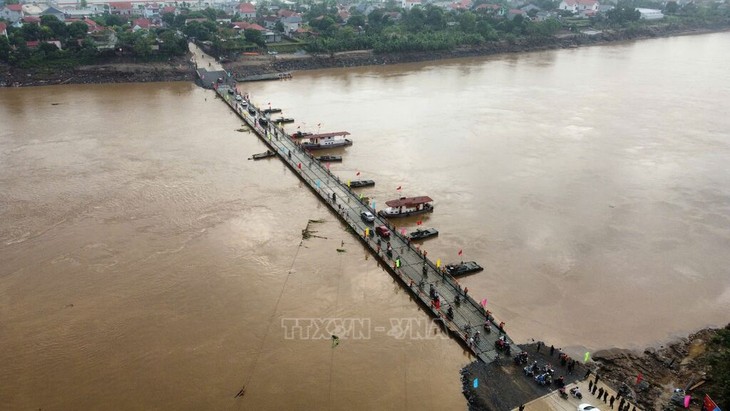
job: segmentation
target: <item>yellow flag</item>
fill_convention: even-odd
[[[440,268],[441,262],[440,258],[439,260],[438,258],[436,262],[436,267],[439,268]]]
[[[349,188],[351,184],[350,180],[347,180],[347,185]]]
[[[368,237],[369,235],[369,228],[365,228],[365,236]]]

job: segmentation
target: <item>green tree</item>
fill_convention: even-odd
[[[249,42],[254,43],[262,47],[265,45],[265,40],[263,35],[261,31],[252,29],[244,29],[244,38]]]
[[[52,37],[60,39],[66,38],[68,34],[67,31],[67,27],[64,23],[59,20],[54,16],[50,15],[42,15],[41,18],[41,25],[47,27],[52,31]]]
[[[133,46],[133,50],[136,55],[142,57],[147,57],[151,54],[152,50],[151,48],[152,44],[152,40],[148,35],[142,34],[143,35],[138,35],[134,41]]]
[[[162,13],[161,18],[161,19],[166,25],[171,26],[175,26],[175,17],[174,13],[166,12],[168,13]]]
[[[0,36],[0,61],[9,62],[10,60],[11,46],[8,38],[4,36]]]
[[[116,15],[109,14],[105,14],[103,20],[102,25],[110,27],[120,27],[127,23],[128,21],[124,18],[120,16]]]
[[[666,3],[666,5],[664,11],[667,14],[676,14],[679,8],[677,2],[675,1],[670,1]]]
[[[59,53],[59,50],[55,44],[47,43],[44,42],[38,45],[37,53],[43,58],[51,59],[57,57]]]
[[[477,23],[477,19],[475,14],[471,12],[467,11],[468,12],[461,13],[458,17],[458,21],[461,29],[465,32],[474,32],[476,28]]]
[[[446,27],[446,20],[443,9],[432,5],[428,5],[425,10],[426,22],[432,30],[441,30]]]
[[[365,17],[362,15],[353,15],[347,20],[347,25],[353,27],[365,27],[366,23],[365,21]]]
[[[612,23],[619,25],[624,25],[631,22],[640,20],[640,13],[631,3],[624,1],[618,3],[614,9],[610,10],[606,13],[607,19]]]
[[[25,41],[35,41],[40,39],[41,35],[41,27],[35,24],[24,24],[20,30],[20,34]]]
[[[168,55],[184,55],[187,51],[187,42],[184,37],[178,35],[175,31],[171,30],[166,30],[158,34],[158,37],[161,43],[160,46],[160,53]]]
[[[88,31],[88,27],[86,23],[80,22],[76,21],[78,22],[74,22],[67,26],[67,33],[70,38],[80,39],[86,36]]]

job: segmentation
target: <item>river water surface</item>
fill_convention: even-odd
[[[251,154],[265,150],[252,134],[236,131],[242,123],[211,93],[187,83],[69,86],[0,90],[0,396],[10,409],[464,409],[457,370],[471,360],[459,345],[427,327],[427,316],[279,160],[246,161]],[[730,320],[730,257],[730,118],[725,114],[730,87],[730,34],[724,33],[579,49],[390,66],[298,72],[290,81],[244,85],[256,103],[284,108],[284,116],[298,119],[288,130],[350,131],[355,143],[331,169],[344,179],[373,178],[377,186],[362,191],[380,205],[400,195],[430,195],[437,210],[422,220],[442,233],[423,245],[430,257],[444,261],[477,260],[486,270],[461,281],[476,299],[488,298],[488,306],[516,340],[542,339],[575,353],[613,346],[638,348],[709,325],[722,325]],[[288,339],[281,320],[320,318],[358,318],[367,338],[345,339],[334,349],[324,332]],[[413,332],[401,340],[392,319],[408,320]],[[310,219],[324,221],[310,226],[317,236],[302,241],[302,231]],[[395,223],[415,229],[416,219]],[[244,398],[233,398],[245,383]]]

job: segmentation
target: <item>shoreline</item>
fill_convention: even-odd
[[[255,75],[334,68],[373,66],[430,61],[439,61],[462,58],[501,55],[605,45],[640,40],[729,32],[730,26],[704,28],[678,29],[648,27],[635,32],[608,30],[596,35],[576,34],[540,39],[522,39],[512,43],[503,41],[445,51],[392,53],[376,54],[370,50],[350,51],[323,55],[318,54],[259,55],[253,58],[248,56],[240,60],[224,64],[224,68],[240,75]],[[19,87],[76,84],[137,83],[168,81],[196,81],[195,69],[188,54],[165,62],[137,62],[121,59],[67,69],[25,69],[0,63],[0,87]]]
[[[638,405],[645,411],[664,409],[671,400],[673,388],[686,389],[690,386],[697,386],[697,393],[691,391],[694,406],[689,409],[697,409],[697,403],[701,400],[704,386],[709,368],[707,355],[712,353],[710,343],[721,329],[730,329],[730,323],[724,327],[704,328],[658,346],[652,346],[639,350],[613,348],[596,351],[586,365],[579,363],[573,373],[566,373],[553,355],[547,356],[550,342],[544,343],[542,352],[538,353],[534,342],[519,345],[528,353],[530,360],[538,360],[539,364],[550,363],[554,365],[557,374],[565,375],[567,383],[586,380],[586,371],[590,370],[591,377],[599,374],[603,382],[617,391],[622,386],[626,386]],[[510,358],[503,358],[501,365],[473,362],[461,369],[462,390],[470,410],[512,410],[521,404],[533,401],[548,393],[545,388],[541,389],[521,373],[522,366],[515,365]],[[474,389],[471,382],[476,378],[485,383]],[[553,385],[549,390],[558,390]]]
[[[501,55],[605,45],[641,40],[729,32],[730,27],[685,29],[646,28],[637,33],[630,34],[625,31],[606,31],[592,36],[580,34],[542,39],[523,39],[514,43],[503,42],[495,42],[473,47],[463,47],[447,51],[390,53],[376,54],[369,50],[341,52],[330,55],[317,54],[266,56],[256,59],[247,58],[224,64],[224,68],[238,74],[255,75],[334,68],[374,66],[430,61],[439,61],[462,58]]]

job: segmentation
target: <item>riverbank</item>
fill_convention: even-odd
[[[693,29],[673,29],[665,27],[650,27],[631,31],[625,30],[621,31],[609,30],[594,34],[565,34],[549,38],[521,39],[514,42],[492,42],[477,46],[463,47],[446,51],[389,53],[377,54],[370,50],[343,52],[323,55],[302,53],[274,55],[244,56],[235,61],[224,64],[225,69],[240,75],[256,75],[303,70],[394,64],[451,59],[457,58],[483,56],[573,48],[655,38],[705,34],[728,31],[730,28],[724,27]]]
[[[11,87],[37,86],[67,84],[137,83],[165,81],[194,81],[194,72],[188,57],[183,56],[163,62],[137,62],[126,59],[112,60],[100,64],[81,66],[65,69],[46,69],[38,68],[28,69],[0,64],[0,86]]]
[[[304,70],[394,64],[462,58],[583,47],[654,38],[705,34],[729,31],[727,26],[710,28],[692,29],[675,29],[664,27],[648,27],[631,31],[609,30],[594,34],[565,34],[549,38],[531,39],[521,39],[514,42],[492,42],[477,46],[461,47],[453,50],[428,52],[409,52],[377,54],[370,50],[353,51],[328,54],[317,54],[299,53],[272,55],[244,56],[235,61],[224,64],[224,68],[239,75],[250,76]],[[25,69],[0,63],[0,87],[16,87],[67,84],[123,83],[169,81],[186,81],[195,79],[194,69],[190,63],[190,56],[183,56],[164,62],[137,62],[125,60],[110,61],[103,63],[67,69]]]
[[[708,380],[709,356],[715,352],[710,343],[720,330],[707,328],[662,346],[646,348],[643,352],[620,349],[611,349],[595,352],[586,369],[581,364],[569,375],[558,362],[557,355],[549,355],[549,348],[544,348],[539,353],[535,344],[521,345],[529,353],[530,361],[537,360],[540,365],[547,363],[553,364],[557,375],[566,375],[566,383],[584,379],[586,371],[590,369],[592,375],[598,374],[603,382],[618,390],[624,386],[642,410],[665,410],[670,403],[674,388],[686,389],[695,387],[691,409],[698,409],[703,393],[713,382]],[[468,401],[470,410],[510,410],[544,395],[557,387],[544,388],[522,375],[522,366],[517,366],[511,361],[504,361],[503,365],[472,363],[462,370],[463,391]],[[479,387],[475,389],[472,384],[476,377],[480,380]],[[730,324],[724,328],[730,329]]]

